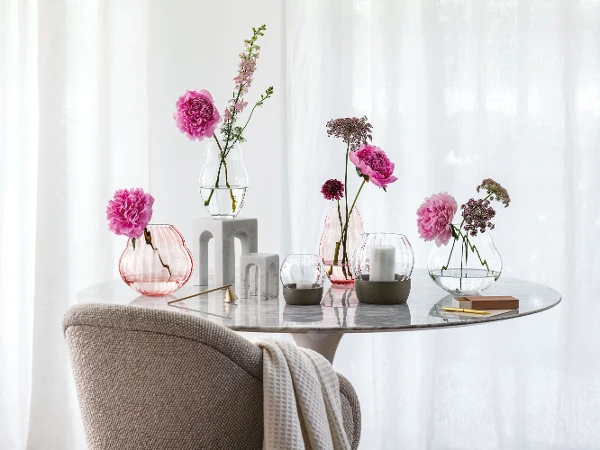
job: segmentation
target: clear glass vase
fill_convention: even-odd
[[[325,266],[326,273],[331,282],[335,284],[354,284],[354,278],[350,258],[352,250],[356,242],[363,233],[363,224],[361,216],[357,208],[354,208],[349,218],[345,242],[341,239],[342,233],[342,226],[345,222],[346,214],[346,208],[342,204],[339,211],[337,205],[331,206],[326,216],[324,228],[320,241],[319,254]],[[342,219],[342,225],[340,222],[340,214]]]
[[[465,231],[461,229],[462,236],[452,237],[448,243],[439,247],[433,246],[429,254],[427,263],[429,274],[435,283],[443,289],[456,297],[467,295],[477,295],[490,287],[500,277],[502,269],[502,260],[489,231],[473,236],[468,236]]]
[[[200,192],[204,205],[213,217],[226,219],[236,217],[243,207],[248,187],[248,175],[243,161],[241,148],[238,142],[232,146],[223,158],[219,147],[214,140],[210,140],[207,146],[205,156],[205,162],[201,170],[199,181]]]
[[[121,256],[119,263],[119,271],[124,282],[139,293],[148,296],[164,296],[174,292],[183,286],[189,279],[193,271],[193,256],[185,245],[184,238],[178,230],[171,225],[155,225],[151,224],[146,227],[147,232],[139,238],[135,239],[135,248],[131,238],[127,241],[127,246]]]

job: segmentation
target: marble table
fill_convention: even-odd
[[[424,270],[416,270],[412,277],[412,289],[407,303],[400,305],[371,305],[359,303],[352,287],[326,286],[322,304],[313,306],[297,306],[287,305],[282,297],[262,301],[257,297],[241,298],[234,304],[223,303],[225,291],[219,291],[168,305],[168,301],[206,290],[208,286],[198,286],[191,282],[170,296],[162,297],[142,297],[119,279],[87,287],[76,296],[79,303],[94,302],[173,310],[196,315],[236,331],[268,333],[291,333],[297,345],[315,350],[332,361],[341,338],[346,333],[362,333],[424,330],[489,323],[502,320],[508,320],[544,311],[557,305],[562,299],[558,292],[544,285],[503,276],[484,294],[495,295],[512,295],[520,300],[520,309],[497,316],[460,317],[443,312],[442,307],[451,305],[453,298],[436,285]],[[240,295],[241,288],[235,292]]]

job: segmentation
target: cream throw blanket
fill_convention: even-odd
[[[298,450],[302,449],[317,450],[350,450],[350,445],[344,430],[338,377],[330,363],[321,355],[311,350],[298,348],[292,343],[268,339],[263,339],[256,342],[263,350],[264,432],[263,450]]]

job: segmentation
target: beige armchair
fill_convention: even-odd
[[[263,436],[262,349],[230,330],[197,317],[176,312],[118,305],[85,304],[72,307],[64,316],[63,329],[69,351],[89,450],[159,449],[164,450],[207,449],[262,449]],[[339,375],[345,429],[354,450],[358,447],[361,427],[359,402],[351,383]]]

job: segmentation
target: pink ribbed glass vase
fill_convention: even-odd
[[[322,260],[325,266],[326,273],[331,282],[335,284],[350,284],[354,283],[354,276],[351,270],[352,265],[350,259],[352,250],[356,241],[359,239],[363,232],[363,225],[361,216],[356,206],[350,215],[346,235],[346,239],[342,241],[342,226],[340,222],[340,214],[342,218],[342,224],[345,223],[346,211],[345,207],[341,206],[339,212],[337,205],[330,207],[326,217],[324,230],[321,237],[319,251]],[[339,242],[339,249],[337,253],[337,262],[335,258],[338,244]]]
[[[185,245],[184,238],[178,230],[171,225],[155,225],[151,224],[146,227],[149,235],[143,235],[135,240],[135,249],[130,238],[119,262],[119,271],[124,282],[139,293],[148,296],[165,296],[181,288],[189,279],[193,271],[193,258],[189,250]]]

